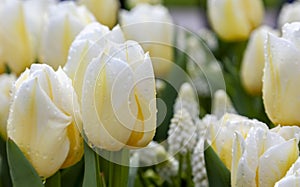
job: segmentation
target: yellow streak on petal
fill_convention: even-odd
[[[126,144],[129,146],[133,146],[137,147],[138,145],[139,140],[141,140],[143,138],[144,134],[144,132],[140,131],[135,131],[133,130],[129,138],[129,139]],[[139,125],[143,126],[141,127],[143,128],[138,128],[139,129],[144,129],[144,115],[143,115],[139,100],[137,94],[135,94],[135,98],[137,105],[138,109],[137,120],[135,124],[134,129],[137,129],[136,127]],[[140,122],[141,120],[141,123]]]
[[[84,152],[83,141],[82,137],[80,135],[79,131],[78,131],[75,123],[74,122],[67,127],[67,132],[70,143],[70,147],[68,155],[61,168],[66,168],[71,166],[75,164],[79,161],[80,161],[82,157]]]

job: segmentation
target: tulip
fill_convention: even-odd
[[[300,107],[299,92],[298,88],[300,85],[299,71],[300,67],[300,47],[299,43],[300,25],[299,21],[294,23],[285,25],[282,29],[283,34],[281,38],[271,34],[268,35],[265,48],[265,65],[263,79],[263,101],[268,117],[274,124],[289,125],[299,125],[300,123],[299,111]]]
[[[208,16],[213,29],[223,40],[229,41],[233,41],[246,40],[250,34],[252,30],[256,28],[262,22],[264,15],[264,9],[262,0],[245,0],[241,1],[231,0],[209,0],[207,6],[208,12]]]
[[[267,36],[267,33],[271,32],[277,35],[276,31],[271,28],[267,26],[261,26],[252,32],[246,49],[243,57],[241,69],[241,78],[243,85],[247,92],[253,95],[260,95],[262,92],[262,82],[264,63],[265,62],[264,57],[264,42]]]
[[[146,4],[139,4],[134,8],[130,11],[122,10],[120,13],[120,23],[126,39],[133,40],[139,42],[142,46],[145,51],[149,51],[151,59],[153,63],[155,74],[157,76],[162,76],[168,73],[171,67],[173,59],[173,43],[174,31],[172,25],[173,22],[170,14],[166,8],[161,5],[154,6]]]
[[[83,152],[83,141],[77,128],[76,124],[80,126],[81,120],[76,95],[72,86],[71,81],[61,69],[55,72],[52,68],[44,64],[34,64],[22,74],[16,82],[13,91],[13,99],[11,105],[7,127],[8,137],[16,143],[40,176],[46,178],[52,175],[61,168],[66,168],[76,163],[82,158]]]
[[[281,10],[278,17],[278,27],[280,28],[286,23],[290,23],[298,21],[300,21],[300,10],[299,12],[300,7],[300,3],[299,1],[295,1],[295,2],[287,4],[284,4],[284,5]]]
[[[288,171],[285,176],[277,182],[276,181],[275,187],[287,187],[285,186],[291,187],[295,187],[299,186],[300,176],[300,158],[297,159],[297,160]]]
[[[1,74],[0,77],[0,119],[0,134],[5,140],[7,137],[6,128],[9,111],[11,96],[11,94],[10,93],[14,82],[16,78],[15,75],[11,74]]]
[[[78,35],[73,42],[70,47],[68,56],[68,60],[63,69],[70,78],[72,79],[74,88],[79,98],[81,98],[82,94],[82,88],[84,76],[86,70],[88,65],[91,61],[102,53],[105,48],[106,43],[108,42],[123,43],[125,40],[122,32],[119,26],[117,26],[110,31],[109,28],[96,22],[93,22],[86,26]]]
[[[41,42],[40,61],[50,65],[56,69],[60,66],[63,66],[67,61],[67,59],[69,48],[76,36],[85,26],[95,20],[94,16],[83,6],[78,6],[73,3],[75,2],[68,1],[66,2],[62,2],[51,8],[49,12],[49,18],[44,31]]]
[[[86,6],[93,14],[99,22],[109,27],[109,28],[113,28],[113,26],[117,23],[117,19],[119,8],[119,1],[117,0],[79,0],[80,4],[82,4]]]
[[[263,187],[274,186],[275,183],[284,176],[293,163],[297,160],[299,152],[298,148],[298,144],[299,140],[296,138],[286,140],[278,134],[271,132],[267,129],[257,128],[252,128],[245,139],[239,132],[235,132],[233,143],[232,155],[231,178],[231,186],[246,186],[244,187],[253,186],[258,186]]]
[[[81,100],[82,108],[83,130],[90,144],[95,147],[112,151],[117,151],[123,148],[137,148],[146,146],[152,139],[155,133],[156,121],[155,81],[151,61],[148,53],[144,54],[144,51],[138,43],[132,41],[128,41],[123,44],[119,44],[107,43],[106,48],[100,55],[92,60],[88,65],[85,74],[83,84],[83,91]]]
[[[0,38],[1,44],[0,51],[2,49],[3,61],[8,64],[11,70],[19,75],[22,72],[34,62],[36,61],[38,55],[39,41],[44,20],[47,13],[48,7],[53,4],[53,1],[44,1],[34,0],[22,1],[10,0],[3,4],[3,6],[0,11],[0,16],[1,20],[0,25]]]
[[[278,134],[286,140],[287,140],[294,138],[298,138],[299,140],[300,136],[300,127],[296,126],[282,126],[282,127],[279,125],[275,127],[270,130],[272,132],[274,132]]]
[[[226,113],[219,121],[211,121],[214,123],[210,123],[208,127],[208,133],[209,137],[208,139],[211,143],[212,148],[213,148],[227,168],[231,170],[232,156],[232,150],[234,133],[238,131],[241,135],[241,136],[245,138],[252,127],[253,128],[257,128],[268,129],[268,126],[265,124],[256,120],[251,120],[243,116],[238,115],[234,114],[230,114]]]

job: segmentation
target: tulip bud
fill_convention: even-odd
[[[299,92],[298,88],[300,84],[299,70],[300,66],[300,41],[298,36],[300,33],[300,22],[295,22],[293,23],[284,25],[282,29],[283,34],[281,38],[271,34],[268,35],[265,47],[265,65],[263,79],[263,100],[267,115],[274,124],[289,125],[300,125],[300,120],[299,113],[300,107]]]
[[[232,41],[236,41],[243,40],[247,39],[252,30],[258,26],[262,22],[264,15],[264,9],[262,0],[245,0],[241,1],[229,0],[209,0],[207,5],[208,11],[208,16],[210,20],[212,27],[215,31],[223,40]]]
[[[298,148],[298,144],[299,140],[295,138],[286,140],[276,133],[271,132],[267,129],[257,128],[251,128],[247,136],[248,137],[243,137],[239,132],[235,132],[235,135],[233,141],[232,157],[231,176],[231,184],[233,187],[238,186],[259,186],[263,187],[274,186],[274,184],[284,176],[293,163],[297,160],[299,152]]]
[[[95,58],[105,50],[106,43],[110,42],[121,43],[125,41],[123,34],[119,26],[114,27],[110,32],[108,27],[96,22],[93,22],[85,27],[78,35],[73,42],[70,47],[68,56],[68,60],[63,69],[70,78],[72,79],[74,88],[79,98],[81,98],[82,94],[82,88],[84,76],[88,65],[92,60],[94,58]]]
[[[80,0],[79,2],[87,7],[93,14],[100,23],[105,25],[109,27],[109,28],[113,28],[113,26],[117,23],[117,19],[119,8],[119,1],[117,0]]]
[[[290,23],[298,21],[300,21],[300,10],[299,12],[300,6],[300,1],[294,1],[293,3],[289,3],[284,5],[281,10],[278,17],[278,28],[280,28],[286,23]]]
[[[270,32],[277,35],[279,34],[276,31],[271,28],[267,26],[263,26],[258,28],[252,32],[246,49],[243,57],[241,69],[241,78],[243,85],[247,92],[253,95],[260,95],[262,91],[262,84],[263,70],[265,61],[264,56],[264,41],[266,40],[267,34],[268,33]]]
[[[6,130],[7,122],[9,111],[10,104],[11,98],[11,89],[13,85],[13,84],[16,79],[15,75],[11,74],[10,75],[6,74],[1,74],[0,77],[0,119],[0,135],[5,139],[7,138],[7,134]]]
[[[146,4],[139,4],[134,8],[130,11],[122,10],[120,13],[120,23],[126,39],[133,40],[139,42],[142,46],[145,51],[149,51],[150,56],[154,67],[155,75],[160,76],[164,75],[168,73],[171,67],[173,59],[173,43],[174,31],[172,25],[173,22],[170,14],[166,8],[160,5],[153,6]]]
[[[83,6],[78,6],[73,2],[69,1],[59,3],[55,6],[51,7],[49,11],[49,18],[47,23],[42,37],[40,57],[40,61],[47,64],[51,65],[56,70],[60,65],[63,66],[67,61],[67,59],[69,48],[76,36],[85,26],[95,20],[94,16]]]
[[[52,175],[58,170],[72,165],[78,162],[81,158],[83,154],[83,141],[77,128],[75,121],[80,125],[80,117],[78,104],[76,95],[72,86],[71,81],[61,69],[55,72],[52,68],[44,64],[33,64],[30,69],[27,69],[18,79],[15,84],[13,92],[13,99],[11,105],[7,128],[8,137],[14,141],[19,147],[40,176],[46,178]]]
[[[0,11],[0,20],[1,18],[0,27],[0,37],[1,45],[0,50],[2,50],[3,59],[5,63],[7,63],[12,71],[18,74],[22,72],[33,63],[36,61],[38,54],[39,42],[43,23],[47,13],[48,7],[53,4],[53,1],[27,0],[29,1],[10,0],[3,4],[3,6]]]
[[[150,58],[148,53],[144,54],[144,51],[138,43],[131,41],[121,44],[107,43],[106,48],[100,55],[92,60],[88,65],[84,77],[81,102],[82,106],[83,128],[85,135],[90,143],[95,147],[112,151],[116,151],[125,147],[134,148],[144,147],[151,141],[154,135],[156,126],[156,112],[155,89],[155,84],[154,75]]]

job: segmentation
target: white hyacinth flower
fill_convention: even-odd
[[[237,113],[234,107],[233,106],[231,101],[229,97],[225,91],[223,90],[219,90],[215,92],[214,97],[212,103],[212,114],[216,116],[217,118],[221,118],[225,113],[231,113],[235,114]]]
[[[192,118],[189,112],[184,108],[175,113],[174,117],[172,118],[170,127],[168,133],[168,137],[167,141],[169,146],[169,153],[171,154],[175,154],[179,152],[179,153],[184,155],[188,152],[193,150],[196,144],[196,139],[197,135],[196,130],[196,126],[193,122]]]
[[[157,171],[160,177],[165,180],[171,182],[171,177],[173,177],[177,175],[178,174],[179,164],[177,160],[174,157],[170,156],[166,162],[162,163],[162,164],[157,166]]]
[[[191,116],[193,120],[197,119],[199,115],[199,108],[198,101],[196,95],[196,94],[193,88],[190,84],[186,82],[187,83],[182,84],[179,91],[178,96],[175,103],[174,108],[174,113],[175,113],[183,109],[183,108],[187,110]]]
[[[205,139],[204,137],[200,139],[199,139],[192,156],[192,165],[193,181],[195,185],[195,187],[203,187],[208,186],[208,182],[205,164],[204,153],[204,143]]]

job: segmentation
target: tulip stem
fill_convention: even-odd
[[[116,187],[114,186],[122,187],[126,187],[128,183],[129,165],[129,150],[125,149],[120,150],[122,151],[114,152],[110,152],[109,161],[109,179],[108,186],[111,187]]]

